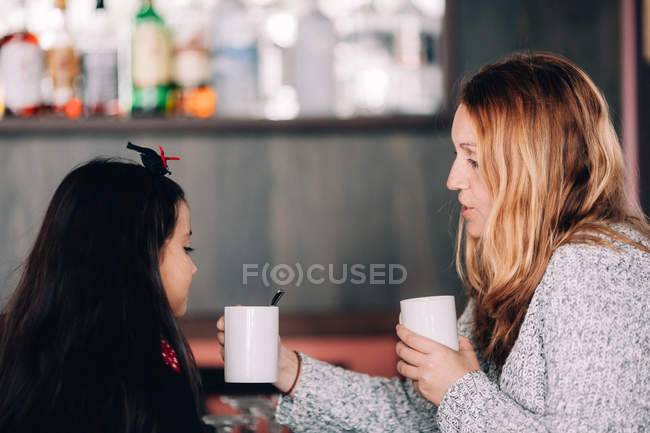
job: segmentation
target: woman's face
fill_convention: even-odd
[[[164,290],[173,313],[176,317],[180,317],[186,312],[190,283],[197,269],[189,255],[190,250],[191,222],[190,210],[185,202],[181,201],[178,206],[178,215],[176,225],[172,234],[165,242],[161,252],[160,271]]]
[[[456,158],[451,168],[447,182],[448,189],[460,191],[458,198],[462,206],[461,214],[465,221],[466,234],[476,238],[481,237],[487,219],[492,207],[492,199],[483,180],[478,166],[477,143],[477,136],[468,111],[465,106],[461,104],[456,111],[452,127],[452,139],[456,154]]]

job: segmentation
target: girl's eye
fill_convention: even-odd
[[[184,247],[184,250],[189,254],[193,252],[194,250],[194,248],[190,247]]]
[[[475,160],[471,159],[467,159],[467,160],[473,168],[478,168],[478,162]]]

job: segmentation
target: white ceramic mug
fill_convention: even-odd
[[[457,351],[459,350],[456,320],[456,312],[454,296],[432,296],[407,299],[400,301],[400,306],[401,310],[399,318],[399,322],[414,332],[443,344]]]
[[[279,311],[277,306],[227,306],[224,313],[225,323],[225,381],[232,383],[275,383],[278,378],[278,345],[279,341],[278,326]]]

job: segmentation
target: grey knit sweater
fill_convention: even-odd
[[[380,378],[352,372],[316,360],[302,354],[302,375],[294,397],[283,396],[278,405],[276,420],[297,432],[533,432],[635,432],[650,431],[650,255],[628,245],[620,244],[621,250],[581,244],[560,246],[554,253],[531,301],[517,340],[499,375],[493,364],[481,361],[481,371],[470,372],[455,382],[447,392],[438,408],[424,399],[414,388],[410,380]],[[457,322],[459,333],[471,339],[472,301]],[[619,230],[648,245],[638,233],[617,225]]]

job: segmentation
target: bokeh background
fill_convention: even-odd
[[[75,166],[97,156],[123,157],[137,160],[137,155],[125,149],[127,141],[150,147],[164,146],[166,154],[183,158],[169,163],[173,178],[185,188],[192,212],[194,258],[199,270],[192,285],[188,318],[215,318],[227,304],[266,304],[275,287],[265,287],[260,278],[242,282],[243,264],[333,264],[338,275],[344,264],[401,263],[408,271],[407,281],[397,285],[313,284],[289,285],[281,306],[284,312],[300,313],[398,311],[400,298],[441,294],[456,294],[459,311],[465,303],[464,292],[454,271],[453,255],[459,207],[455,195],[444,186],[453,155],[449,126],[459,82],[487,62],[495,61],[516,51],[545,51],[564,55],[582,67],[604,92],[619,133],[622,125],[621,61],[622,2],[609,0],[492,0],[448,0],[443,6],[440,61],[444,72],[444,104],[433,114],[397,118],[388,113],[358,121],[353,119],[288,120],[275,123],[263,120],[231,124],[222,120],[186,121],[144,120],[103,122],[93,121],[30,121],[0,120],[0,305],[12,294],[22,264],[35,237],[48,202],[60,180]]]

